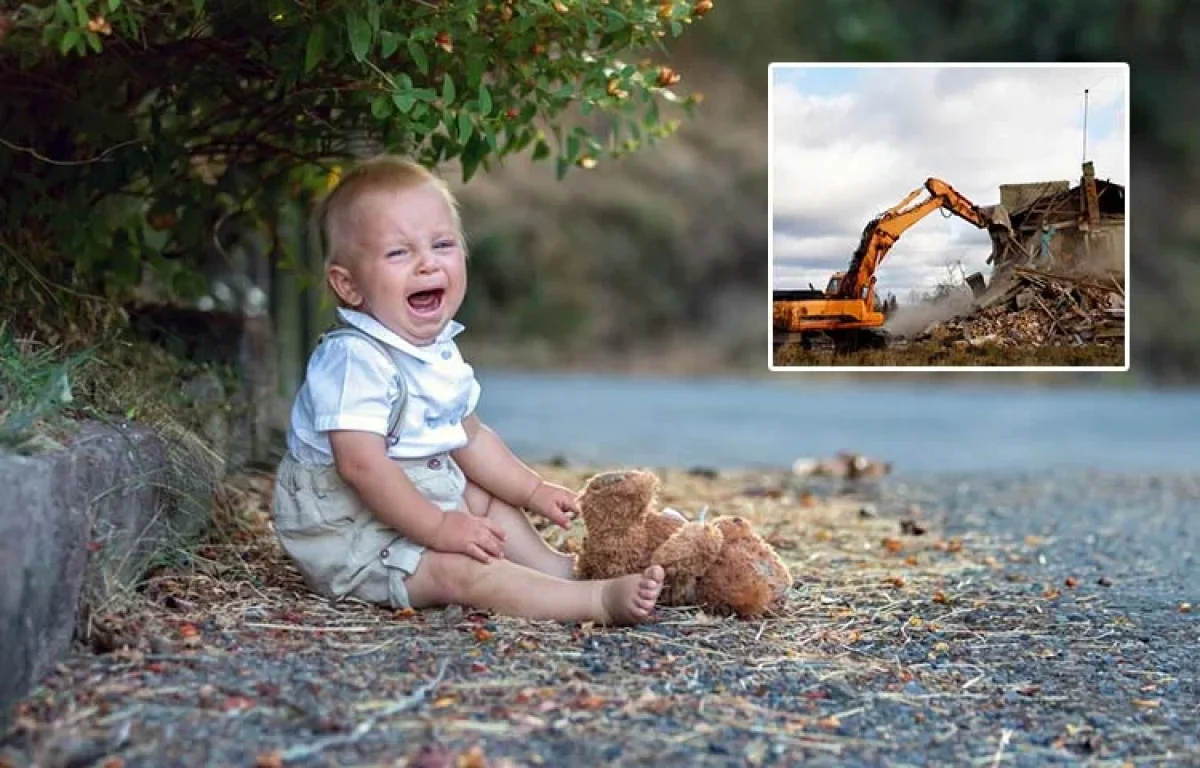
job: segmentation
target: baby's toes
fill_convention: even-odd
[[[656,564],[648,567],[643,573],[643,577],[646,579],[657,583],[658,587],[661,588],[662,583],[665,579],[665,572],[662,566]]]

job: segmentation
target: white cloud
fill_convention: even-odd
[[[1088,159],[1094,161],[1098,177],[1126,185],[1127,141],[1124,110],[1128,83],[1126,70],[1098,67],[1042,68],[1025,67],[865,68],[855,83],[833,94],[821,86],[819,68],[810,90],[777,68],[772,92],[774,269],[775,287],[824,286],[831,271],[845,268],[867,222],[933,177],[943,179],[978,205],[996,204],[1001,184],[1047,180],[1077,181],[1081,174],[1083,89],[1089,87]],[[961,262],[966,272],[988,271],[985,261],[991,248],[988,234],[955,217],[946,219],[937,211],[902,235],[877,274],[881,290],[907,300],[910,292],[928,290],[947,277],[947,264]]]

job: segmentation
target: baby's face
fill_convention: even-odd
[[[416,345],[431,344],[459,310],[465,294],[467,280],[464,251],[447,201],[433,184],[423,184],[416,187],[371,191],[359,198],[345,217],[342,276],[331,273],[331,280],[343,299],[369,313],[399,336]],[[346,295],[345,286],[347,276],[351,295]]]

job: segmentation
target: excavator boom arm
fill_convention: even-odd
[[[990,226],[990,221],[981,209],[946,183],[936,178],[929,178],[923,186],[930,196],[916,205],[905,207],[922,192],[920,188],[911,193],[900,203],[870,222],[865,229],[848,271],[838,287],[837,298],[861,298],[862,290],[870,281],[893,245],[903,233],[935,210],[944,209],[982,229]]]

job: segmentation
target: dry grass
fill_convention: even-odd
[[[775,350],[775,364],[779,366],[802,367],[860,366],[899,367],[932,366],[977,367],[1019,366],[1024,367],[1124,367],[1125,348],[1119,344],[1091,344],[1075,346],[1048,345],[1044,346],[1009,346],[989,344],[955,346],[931,341],[914,343],[887,349],[872,349],[846,353],[817,350],[806,351],[795,345],[784,345]]]
[[[941,539],[916,509],[912,521],[875,517],[870,504],[853,495],[818,496],[771,472],[740,472],[708,477],[677,471],[659,471],[664,484],[660,502],[693,517],[701,510],[747,516],[788,562],[796,578],[788,613],[770,620],[771,629],[756,634],[795,646],[787,625],[803,622],[806,632],[823,632],[834,627],[853,633],[840,610],[827,626],[813,621],[824,612],[819,606],[831,602],[894,602],[897,597],[945,583],[958,573],[995,564],[995,557],[977,558],[971,541]],[[349,602],[333,609],[325,600],[309,594],[274,540],[269,513],[271,477],[263,475],[237,477],[220,490],[212,533],[193,553],[180,553],[145,579],[140,603],[129,605],[129,616],[109,616],[116,625],[134,621],[141,633],[152,624],[155,631],[187,621],[215,620],[218,624],[232,626],[247,614],[272,614],[281,610],[300,616],[338,618],[325,627],[356,633],[392,626],[395,618],[390,611]],[[582,523],[567,531],[538,523],[551,545],[568,551],[580,545],[583,537]],[[541,466],[544,476],[572,487],[582,487],[590,471]],[[736,621],[703,616],[698,610],[665,609],[666,621],[738,625]],[[512,620],[514,626],[530,622]]]
[[[1132,626],[1124,617],[1105,615],[1101,595],[1079,583],[1026,583],[1048,541],[1000,542],[975,533],[947,539],[935,513],[897,507],[877,489],[807,485],[794,477],[764,472],[730,472],[715,477],[663,471],[662,502],[694,517],[702,508],[749,517],[792,566],[796,578],[783,614],[754,622],[711,616],[693,608],[661,608],[656,621],[630,629],[517,620],[469,610],[394,611],[350,602],[335,605],[308,593],[274,541],[269,518],[271,476],[240,477],[222,488],[213,532],[201,548],[150,573],[136,597],[97,617],[96,651],[75,656],[23,704],[13,743],[41,764],[68,764],[61,751],[87,749],[120,757],[126,767],[169,763],[278,766],[312,760],[348,765],[486,766],[655,763],[764,765],[790,759],[876,762],[898,749],[915,764],[989,764],[1119,749],[1152,756],[1172,747],[1161,733],[1127,713],[1156,712],[1154,684],[1111,706],[1088,687],[1094,658],[1117,648]],[[1069,714],[1080,696],[1083,705],[1110,712],[1102,747],[1093,728]],[[589,471],[540,466],[546,477],[581,488]],[[581,532],[546,528],[549,542],[570,549]],[[1053,731],[1050,737],[1007,726],[1003,735],[996,722],[1028,722]],[[1097,612],[1095,621],[1061,623],[1060,610]]]
[[[459,609],[396,612],[354,603],[333,605],[308,593],[274,541],[269,519],[270,476],[242,477],[221,490],[212,536],[181,562],[163,565],[147,576],[138,597],[95,617],[94,649],[108,654],[78,659],[25,705],[19,730],[43,752],[63,743],[63,728],[86,724],[107,734],[122,719],[151,729],[151,712],[185,708],[227,715],[244,711],[304,723],[327,736],[288,739],[274,748],[261,747],[260,765],[277,765],[326,751],[370,752],[375,735],[420,732],[459,751],[458,765],[487,765],[475,744],[495,739],[520,745],[530,733],[564,732],[583,744],[622,744],[627,753],[651,755],[666,749],[683,750],[722,729],[735,727],[753,737],[746,747],[750,764],[766,742],[826,754],[874,746],[841,727],[863,710],[830,706],[828,690],[860,687],[869,679],[880,695],[920,703],[930,697],[909,697],[901,686],[922,676],[920,665],[903,665],[879,647],[899,648],[926,632],[983,638],[987,630],[960,625],[959,591],[982,569],[999,566],[993,549],[972,538],[945,540],[915,508],[907,522],[876,516],[855,496],[814,494],[777,475],[749,472],[703,477],[676,471],[663,474],[662,502],[693,516],[702,508],[749,517],[788,560],[797,578],[784,615],[751,622],[708,616],[695,609],[662,609],[656,622],[627,630],[515,620]],[[239,664],[267,668],[300,657],[326,662],[325,671],[292,683],[339,691],[312,699],[306,688],[287,691]],[[667,718],[692,724],[675,736],[625,733],[630,718]],[[388,658],[408,659],[399,672],[368,683],[357,677]],[[126,761],[180,747],[145,734]],[[589,472],[543,466],[548,478],[580,488]],[[566,547],[579,540],[578,524],[568,535],[546,531],[549,542]],[[970,696],[971,675],[956,676],[952,696]],[[1013,642],[1021,632],[997,626],[996,642]]]

